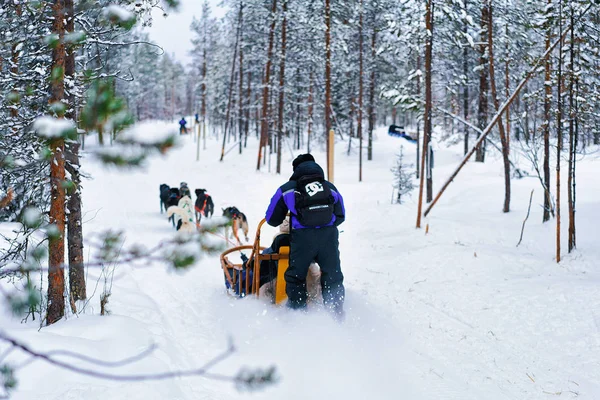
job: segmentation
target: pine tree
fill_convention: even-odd
[[[401,204],[402,202],[402,196],[409,195],[414,190],[413,180],[415,173],[414,171],[408,172],[414,167],[411,165],[404,164],[403,146],[400,147],[400,152],[397,156],[395,167],[391,170],[393,174],[394,178],[394,184],[393,186],[396,192],[395,201],[396,203]]]

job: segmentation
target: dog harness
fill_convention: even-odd
[[[200,213],[204,213],[205,207],[206,209],[207,202],[209,195],[210,194],[205,193],[204,195],[204,199],[202,204],[202,208],[200,209],[199,207],[195,206],[195,210]]]

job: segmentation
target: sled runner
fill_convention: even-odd
[[[289,246],[283,246],[279,247],[278,252],[269,254],[261,254],[267,248],[260,245],[261,233],[261,229],[267,219],[263,219],[258,225],[254,242],[252,245],[244,245],[231,248],[223,252],[220,257],[221,266],[223,270],[226,285],[229,294],[238,297],[244,297],[248,295],[254,295],[259,297],[261,283],[274,285],[272,301],[276,304],[280,304],[287,299],[284,274],[289,265]],[[234,263],[230,258],[235,252],[242,252],[241,263]],[[243,251],[251,251],[250,256],[244,260]],[[276,274],[269,276],[275,269],[273,263],[277,263]],[[261,267],[267,266],[267,271],[263,270],[261,275]],[[270,282],[260,282],[266,279]]]

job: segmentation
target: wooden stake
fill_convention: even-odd
[[[201,128],[200,124],[197,124],[197,130],[196,128],[197,134],[196,133],[197,138],[196,145],[197,145],[196,152],[196,161],[199,161],[200,151],[200,132]]]

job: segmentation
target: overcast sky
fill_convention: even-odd
[[[198,19],[201,17],[203,0],[181,0],[181,5],[176,13],[171,11],[166,19],[158,9],[153,12],[153,26],[148,29],[151,39],[159,45],[169,54],[174,54],[175,58],[180,61],[186,66],[191,60],[188,53],[192,49],[190,25],[194,16]],[[223,16],[226,10],[218,6],[221,0],[207,0],[212,8],[212,15],[218,17]]]

